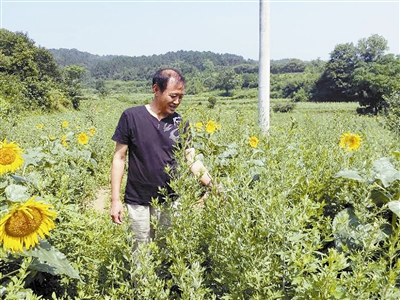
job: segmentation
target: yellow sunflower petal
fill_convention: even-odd
[[[53,221],[56,216],[56,212],[52,211],[53,206],[42,202],[42,201],[34,202],[35,196],[33,196],[27,202],[20,204],[15,204],[11,211],[0,220],[0,241],[3,245],[3,249],[9,249],[14,252],[19,252],[23,250],[23,248],[28,249],[36,246],[39,242],[39,235],[42,239],[49,234],[49,231],[55,227]]]
[[[87,134],[83,132],[78,135],[78,139],[77,140],[79,144],[84,145],[88,144],[89,138]]]
[[[360,135],[351,133],[343,133],[341,137],[339,142],[339,146],[346,149],[348,151],[357,151],[359,148],[361,144],[362,139],[361,139]]]
[[[206,125],[206,132],[210,134],[213,134],[215,132],[217,128],[217,124],[213,121],[208,121]]]
[[[252,135],[249,139],[249,143],[251,147],[256,148],[258,146],[259,140],[257,137],[253,136]]]
[[[19,154],[23,151],[19,148],[19,144],[18,144],[14,142],[7,143],[6,139],[3,140],[5,141],[0,141],[0,174],[4,174],[8,172],[15,172],[18,168],[22,166],[24,161],[23,157]]]

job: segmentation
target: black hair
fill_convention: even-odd
[[[155,85],[156,84],[159,88],[161,92],[164,92],[167,87],[170,78],[175,78],[176,82],[181,84],[185,87],[185,80],[181,74],[180,73],[180,72],[175,69],[171,68],[164,68],[166,69],[161,69],[156,72],[153,77],[153,85]]]

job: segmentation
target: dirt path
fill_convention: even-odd
[[[107,210],[107,205],[110,198],[110,190],[108,190],[100,188],[97,192],[96,199],[93,203],[94,208],[100,212],[106,212]]]

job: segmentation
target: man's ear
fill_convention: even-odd
[[[160,91],[160,90],[157,84],[154,84],[152,87],[153,92],[156,93],[159,91]]]

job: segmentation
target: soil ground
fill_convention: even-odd
[[[106,205],[107,207],[107,202],[109,201],[110,197],[110,190],[108,190],[100,188],[97,192],[96,199],[93,203],[94,208],[100,212],[106,212],[107,210]]]

